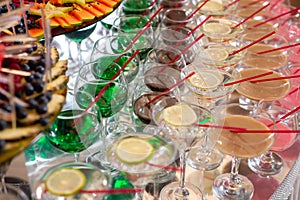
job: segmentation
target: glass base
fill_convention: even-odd
[[[192,148],[188,155],[188,163],[192,168],[200,170],[201,169],[203,169],[207,171],[215,169],[218,167],[219,167],[223,160],[223,154],[215,150],[204,151],[204,150],[197,148]]]
[[[236,180],[236,184],[232,185],[229,182],[230,178],[230,174],[226,173],[219,176],[215,179],[212,187],[214,195],[219,199],[241,200],[249,200],[253,197],[254,187],[250,180],[246,177],[241,175],[238,175],[238,180]]]
[[[203,200],[203,196],[202,193],[199,188],[194,185],[190,183],[185,183],[185,189],[183,190],[182,191],[180,187],[179,189],[179,182],[174,182],[167,185],[161,190],[160,197],[161,200]]]
[[[3,200],[1,199],[10,200],[30,200],[30,196],[29,196],[23,191],[19,188],[15,187],[11,185],[6,184],[6,186],[7,192],[5,193],[0,192],[0,199]]]
[[[281,172],[283,168],[284,162],[283,164],[283,160],[278,154],[274,153],[270,153],[257,157],[248,159],[248,165],[251,170],[255,173],[260,175],[261,176],[270,176],[275,175]]]

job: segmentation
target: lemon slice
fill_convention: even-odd
[[[200,9],[202,10],[214,12],[218,11],[222,11],[223,9],[223,7],[221,3],[214,1],[209,1]],[[203,2],[202,2],[197,5],[200,6],[201,6]]]
[[[211,48],[205,49],[205,52],[206,56],[212,60],[217,61],[223,61],[227,59],[229,55],[229,54],[226,49],[225,49],[221,47],[213,47]]]
[[[231,31],[231,29],[229,25],[223,23],[217,22],[208,22],[210,23],[205,23],[203,27],[205,29],[203,30],[210,33],[223,34],[229,34]]]
[[[189,105],[185,104],[178,104],[171,106],[164,109],[163,113],[163,117],[166,123],[176,126],[186,126],[194,124],[197,120],[197,115],[195,112]]]
[[[223,76],[220,73],[212,71],[203,71],[200,73],[196,73],[188,79],[189,83],[195,87],[205,89],[212,89],[217,87],[221,84],[223,80]]]
[[[146,141],[146,140],[138,138],[126,138],[118,143],[116,149],[116,154],[119,159],[123,162],[127,164],[137,164],[142,163],[148,160],[152,157],[154,150],[153,146]]]
[[[86,182],[86,178],[84,174],[80,171],[76,169],[66,168],[65,169],[61,169],[51,174],[46,180],[46,187],[49,192],[55,195],[64,196],[70,196],[75,194],[84,187],[84,186]]]

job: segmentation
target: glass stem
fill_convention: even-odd
[[[76,42],[78,55],[78,63],[81,64],[82,64],[83,60],[82,56],[81,52],[82,54],[81,49],[81,42]]]
[[[75,154],[74,152],[74,156],[75,162],[79,162],[80,160],[80,153],[76,152]]]
[[[239,184],[239,180],[238,176],[239,170],[238,172],[239,168],[240,162],[241,159],[234,156],[233,155],[232,160],[231,171],[230,178],[229,182],[230,186],[234,186],[238,184]]]
[[[179,187],[182,189],[186,188],[185,187],[185,177],[186,173],[185,175],[186,169],[186,156],[187,152],[186,154],[185,149],[181,150],[179,151],[181,151],[179,157],[180,155],[180,170],[181,168],[180,174]]]
[[[7,171],[9,166],[10,166],[11,160],[7,160],[9,161],[6,161],[0,165],[0,175],[1,179],[0,186],[0,193],[7,193],[7,190],[5,180],[5,175]]]

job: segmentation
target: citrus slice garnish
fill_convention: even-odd
[[[154,150],[153,146],[146,141],[146,140],[138,138],[127,138],[120,141],[117,145],[116,150],[116,154],[119,159],[123,162],[127,164],[137,164],[142,163],[148,160],[152,157]]]
[[[197,120],[197,115],[195,112],[189,105],[185,104],[178,104],[171,106],[164,109],[163,113],[163,117],[166,123],[176,126],[186,126],[194,124]]]
[[[228,25],[223,23],[217,22],[208,22],[210,23],[205,23],[203,27],[205,29],[203,30],[210,33],[223,34],[229,34],[231,31],[231,27]]]
[[[54,172],[46,179],[46,187],[49,192],[55,195],[64,196],[70,196],[75,194],[79,191],[85,186],[86,182],[86,178],[84,174],[80,171],[77,169],[65,168]]]
[[[226,49],[225,49],[221,47],[211,47],[213,48],[209,48],[205,49],[205,52],[206,56],[212,60],[217,61],[223,61],[227,59],[229,55],[229,54]]]
[[[209,1],[200,9],[202,10],[214,12],[218,11],[222,11],[223,9],[223,7],[221,3],[214,1]],[[203,2],[202,2],[197,5],[200,6],[201,6]]]
[[[223,80],[223,76],[219,73],[216,71],[203,71],[200,73],[196,73],[188,79],[189,83],[195,87],[203,89],[212,89],[217,87],[221,84]]]

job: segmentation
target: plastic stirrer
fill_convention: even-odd
[[[300,45],[300,41],[299,43],[297,43],[289,45],[276,48],[263,51],[257,52],[257,54],[264,54],[280,50],[286,49],[292,47],[294,47]]]
[[[225,85],[223,86],[228,86],[240,83],[251,80],[265,76],[273,74],[273,72],[271,71],[269,72],[268,72],[261,74],[249,77],[235,81],[223,84]]]

